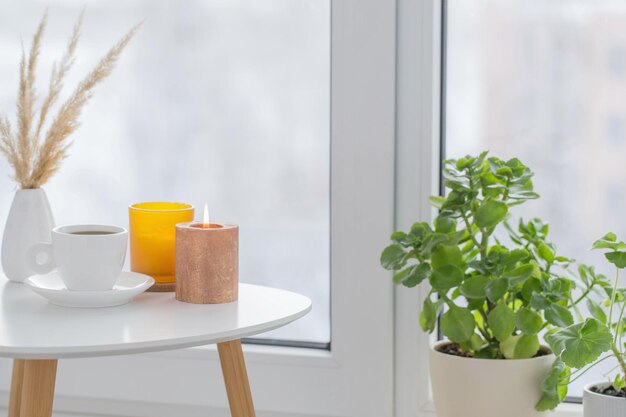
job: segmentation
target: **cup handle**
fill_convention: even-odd
[[[39,243],[32,246],[27,253],[27,261],[30,268],[37,274],[45,274],[51,271],[56,267],[52,250],[52,245],[49,243]],[[43,262],[41,262],[41,257],[43,254]]]

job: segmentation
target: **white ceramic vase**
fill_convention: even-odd
[[[535,358],[510,360],[464,358],[439,352],[435,349],[449,341],[440,341],[430,349],[429,362],[432,389],[437,417],[548,417],[550,412],[538,412],[533,408],[541,396],[540,385],[555,359],[554,355],[547,355]]]
[[[619,398],[601,394],[591,391],[592,386],[593,387],[605,388],[609,383],[593,383],[584,387],[583,398],[584,417],[622,417],[626,416],[626,398]]]
[[[51,210],[45,191],[39,188],[37,189],[21,189],[16,191],[6,223],[3,238],[1,259],[4,273],[11,281],[22,282],[28,277],[36,273],[30,267],[27,261],[27,250],[37,243],[51,241],[51,231],[54,226],[54,222]]]

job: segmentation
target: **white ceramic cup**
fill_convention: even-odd
[[[108,290],[112,289],[121,272],[125,260],[128,237],[128,231],[122,227],[107,225],[86,224],[62,226],[57,227],[52,230],[52,243],[40,243],[32,246],[28,252],[28,261],[32,269],[39,274],[45,274],[57,268],[61,278],[69,290],[88,291]],[[89,234],[95,232],[105,232],[101,234]]]

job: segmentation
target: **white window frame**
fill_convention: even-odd
[[[431,337],[419,331],[417,316],[426,288],[415,289],[393,288],[389,275],[378,266],[378,257],[392,230],[407,227],[417,219],[428,220],[433,216],[426,197],[438,192],[440,119],[441,0],[331,0],[331,236],[331,351],[251,345],[244,346],[253,395],[259,417],[435,417],[429,386],[427,356]],[[54,416],[61,417],[89,414],[134,417],[149,415],[154,417],[228,415],[225,392],[214,346],[150,354],[94,359],[60,360]],[[579,405],[565,404],[553,417],[581,417],[583,412]],[[7,407],[9,380],[5,377],[0,384],[0,406]],[[1,360],[0,373],[10,376],[10,360]]]
[[[428,196],[439,194],[441,119],[441,83],[442,26],[443,0],[397,0],[397,79],[396,160],[396,229],[407,229],[415,220],[431,221],[434,213],[428,202]],[[418,326],[418,315],[421,304],[429,289],[425,285],[411,291],[398,287],[395,291],[395,411],[394,417],[435,417],[428,375],[428,350],[435,337],[421,332]],[[551,416],[556,417],[583,417],[582,406],[578,404],[563,404]]]
[[[381,249],[386,245],[394,220],[395,63],[396,15],[395,1],[365,0],[331,0],[331,129],[331,351],[250,345],[244,347],[255,405],[260,416],[324,416],[385,417],[393,415],[393,286],[378,262]],[[55,416],[80,415],[86,412],[110,416],[142,416],[207,415],[208,409],[217,416],[227,415],[227,402],[215,349],[210,347],[131,356],[60,361],[55,402]],[[6,408],[9,383],[6,377],[0,386],[0,404]],[[0,366],[3,375],[10,375],[10,361],[2,360]]]

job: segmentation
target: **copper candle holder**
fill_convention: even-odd
[[[183,223],[176,225],[176,299],[184,302],[200,304],[216,304],[232,302],[238,300],[238,226],[230,224],[200,223]]]

